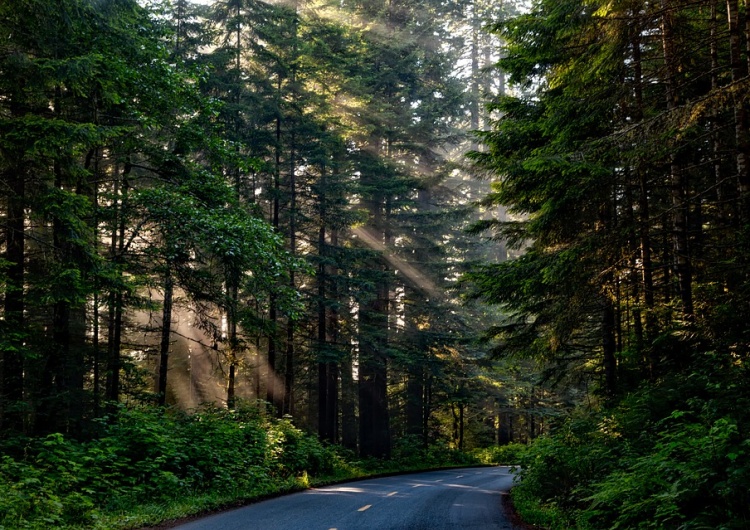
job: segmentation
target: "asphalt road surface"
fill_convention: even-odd
[[[176,527],[180,530],[435,530],[461,529],[510,530],[516,528],[505,518],[501,502],[501,492],[507,491],[512,485],[512,476],[507,467],[491,467],[444,470],[366,480],[314,489],[265,501],[207,517]]]

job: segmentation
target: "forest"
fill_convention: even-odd
[[[750,11],[747,0],[337,0],[148,0],[2,0],[0,12],[0,528],[134,528],[279,491],[377,472],[484,462],[520,464],[513,501],[525,521],[546,529],[741,529],[750,527],[750,282]]]

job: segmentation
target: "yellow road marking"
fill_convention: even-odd
[[[358,509],[359,512],[363,512],[369,509],[373,505],[366,505]]]

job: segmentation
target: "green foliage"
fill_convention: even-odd
[[[315,438],[295,427],[288,419],[272,420],[262,414],[256,407],[240,406],[234,410],[209,407],[191,414],[154,408],[123,408],[101,426],[98,438],[82,442],[69,439],[60,434],[53,434],[41,439],[6,441],[3,449],[9,454],[24,455],[15,457],[5,455],[0,462],[0,528],[14,529],[79,528],[129,528],[140,517],[155,522],[200,508],[202,501],[213,507],[235,500],[341,479],[413,469],[475,464],[476,458],[442,446],[423,448],[417,446],[416,440],[408,440],[398,446],[394,459],[387,461],[356,461],[353,454],[337,446],[324,446]],[[184,498],[196,499],[188,507],[181,504]]]
[[[475,465],[479,462],[474,455],[449,447],[447,443],[441,442],[435,443],[425,448],[420,436],[408,435],[395,440],[390,462],[388,460],[384,465],[390,469],[403,470],[414,468],[432,468]]]
[[[511,443],[504,445],[497,445],[475,450],[471,453],[483,464],[503,465],[508,465],[519,464],[524,457],[527,450],[527,445],[519,443]]]
[[[310,436],[296,427],[287,418],[276,423],[274,431],[269,433],[276,445],[276,449],[272,451],[273,457],[270,462],[282,476],[290,474],[298,476],[304,473],[308,473],[318,476],[331,474],[335,471],[334,466],[336,459],[332,450],[321,445],[317,438]]]
[[[467,276],[476,297],[497,305],[511,316],[488,333],[498,355],[532,358],[548,365],[555,381],[578,387],[588,399],[548,435],[536,440],[522,459],[522,480],[514,495],[531,522],[555,528],[654,528],[658,529],[747,528],[750,520],[748,446],[747,365],[748,249],[744,242],[748,200],[746,94],[735,96],[736,85],[746,79],[736,65],[747,36],[733,27],[737,3],[538,0],[522,15],[498,24],[495,29],[506,43],[499,65],[517,89],[512,96],[496,98],[491,107],[502,115],[482,137],[486,148],[471,156],[496,179],[482,205],[501,205],[520,217],[509,223],[485,221],[475,229],[490,229],[525,248],[524,256],[510,262],[482,266]],[[712,63],[710,74],[698,65]]]
[[[522,462],[521,483],[514,494],[531,507],[530,513],[554,514],[550,520],[564,520],[567,528],[675,528],[746,528],[750,519],[750,501],[746,485],[750,480],[750,443],[745,434],[750,426],[747,404],[750,398],[740,383],[745,371],[729,365],[719,369],[720,363],[714,355],[707,355],[700,364],[712,374],[693,372],[640,388],[617,406],[594,415],[589,413],[578,419],[569,419],[552,434],[534,441]]]
[[[273,485],[303,474],[332,474],[338,459],[332,451],[285,420],[271,421],[259,415],[255,408],[242,408],[232,411],[210,408],[191,415],[152,408],[124,409],[102,427],[99,438],[85,442],[76,442],[56,433],[41,439],[28,440],[23,448],[24,458],[3,457],[0,463],[0,526],[7,528],[44,528],[72,525],[91,527],[101,516],[132,510],[142,504],[165,503],[184,495],[210,491],[238,491],[247,493],[271,490]]]

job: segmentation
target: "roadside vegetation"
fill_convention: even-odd
[[[437,444],[425,449],[409,440],[395,445],[392,459],[358,459],[352,452],[337,446],[326,446],[285,419],[279,420],[264,414],[253,404],[232,410],[208,408],[190,414],[153,407],[123,408],[107,421],[102,421],[100,432],[86,441],[77,441],[57,433],[41,438],[5,440],[0,463],[0,529],[120,529],[137,528],[237,504],[271,495],[349,479],[391,472],[477,464],[478,458]]]
[[[712,354],[704,354],[701,372],[689,371],[669,378],[657,384],[645,385],[622,400],[618,405],[596,412],[580,413],[568,419],[551,435],[538,438],[522,458],[521,482],[513,491],[514,504],[525,521],[555,530],[618,528],[740,529],[750,527],[750,495],[746,486],[750,481],[750,441],[745,434],[750,424],[750,404],[740,371]]]

